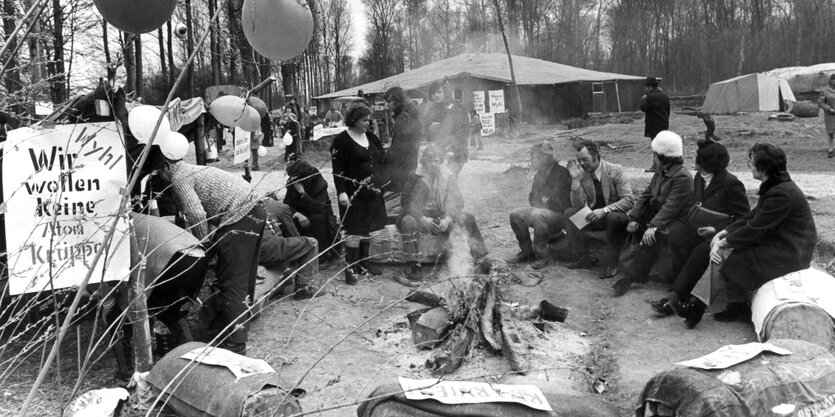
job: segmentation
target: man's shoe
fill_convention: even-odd
[[[653,310],[660,315],[665,316],[669,316],[674,314],[672,307],[671,307],[667,298],[663,298],[656,301],[650,301],[649,303]]]
[[[735,321],[746,322],[751,320],[751,314],[750,307],[745,303],[734,302],[729,304],[723,311],[713,315],[714,320],[721,322],[730,322]]]
[[[393,276],[393,280],[398,283],[404,286],[409,287],[415,287],[418,285],[418,281],[413,281],[406,277],[401,274],[394,274]]]
[[[531,251],[526,251],[522,250],[515,257],[510,260],[510,263],[519,264],[530,262],[534,260],[536,255]]]
[[[616,266],[609,266],[611,267],[606,267],[600,276],[600,279],[606,279],[611,278],[615,276],[619,273],[619,268]]]
[[[318,294],[316,289],[310,286],[304,286],[303,288],[297,289],[293,295],[294,300],[304,300],[322,296],[325,292],[319,291]]]
[[[530,266],[534,269],[540,269],[544,268],[548,266],[549,262],[547,259],[543,258],[539,258]]]
[[[218,347],[243,356],[246,356],[246,343],[241,343],[224,342]]]
[[[628,291],[631,286],[632,282],[630,278],[626,277],[622,277],[616,281],[612,288],[613,288],[614,294],[613,292],[614,297],[619,297],[624,295]]]
[[[679,304],[680,315],[685,319],[685,324],[688,329],[692,329],[701,321],[707,306],[702,301],[695,297],[691,296],[688,301]]]
[[[569,269],[588,269],[592,267],[595,261],[590,257],[586,256],[578,260],[579,261],[572,262],[566,265]]]

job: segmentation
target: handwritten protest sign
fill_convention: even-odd
[[[481,136],[487,136],[491,135],[495,133],[495,114],[491,113],[481,113],[480,115],[482,126]]]
[[[234,133],[234,143],[233,150],[234,148],[233,165],[237,165],[248,161],[250,157],[250,146],[251,134],[236,126]]]
[[[96,253],[106,242],[107,229],[115,216],[120,216],[112,242],[107,252],[94,267],[93,277],[107,281],[123,280],[128,277],[130,265],[130,249],[127,237],[127,213],[120,213],[121,197],[127,184],[124,145],[114,122],[57,126],[52,129],[20,128],[9,133],[3,151],[3,191],[9,271],[9,289],[11,295],[80,285]]]
[[[473,91],[473,107],[477,114],[481,114],[485,112],[485,96],[484,91]]]
[[[507,110],[505,109],[504,90],[491,90],[487,93],[489,94],[490,112],[493,113],[503,113]]]

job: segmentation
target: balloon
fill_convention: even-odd
[[[256,130],[260,129],[260,118],[256,109],[251,106],[246,106],[247,116],[240,121],[239,126],[242,129],[247,132],[253,132]]]
[[[248,105],[256,109],[259,115],[259,118],[264,118],[268,111],[267,106],[264,101],[259,98],[254,96],[250,96],[246,101]]]
[[[160,143],[160,149],[166,158],[172,160],[182,160],[186,155],[189,148],[189,144],[185,136],[177,132],[171,131],[166,139]]]
[[[94,4],[107,22],[119,29],[126,32],[137,34],[153,31],[170,19],[177,5],[177,0],[94,0]]]
[[[222,124],[230,128],[238,126],[248,113],[246,110],[247,105],[243,99],[239,97],[226,95],[218,98],[211,102],[209,109],[210,114]]]
[[[147,143],[151,137],[154,128],[162,112],[154,106],[146,105],[141,105],[132,109],[128,118],[128,124],[133,135],[141,143]],[[170,131],[170,124],[168,118],[164,116],[156,135],[155,143],[158,144],[166,139]]]
[[[288,132],[286,132],[283,137],[283,141],[284,145],[288,146],[292,145],[293,141],[292,135]]]
[[[260,157],[264,157],[267,155],[267,151],[266,147],[260,145],[257,151],[257,155]]]
[[[289,60],[299,55],[307,48],[313,33],[313,19],[311,11],[306,1],[298,0],[244,0],[241,17],[244,34],[251,45],[257,52],[266,57],[279,61]]]

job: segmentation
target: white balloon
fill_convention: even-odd
[[[309,6],[305,0],[244,0],[241,12],[241,20],[244,34],[252,47],[260,54],[277,61],[289,60],[301,54],[308,47],[314,30],[313,17]]]
[[[267,155],[267,151],[266,147],[260,145],[257,151],[257,155],[260,157],[264,157]]]
[[[288,132],[286,132],[283,137],[283,141],[284,145],[288,146],[292,145],[293,141],[292,135]]]
[[[189,144],[185,136],[178,132],[170,131],[166,140],[161,142],[159,145],[163,155],[168,159],[173,160],[182,160],[186,155],[189,148]]]
[[[128,118],[128,124],[133,135],[140,143],[147,143],[151,139],[151,135],[162,112],[154,106],[146,105],[141,105],[132,109]],[[167,117],[164,115],[156,136],[155,142],[164,141],[170,131],[170,124]]]

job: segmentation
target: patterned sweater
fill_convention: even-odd
[[[250,185],[240,177],[214,167],[192,165],[182,162],[172,163],[170,167],[173,194],[178,203],[182,213],[192,227],[191,231],[200,241],[208,235],[208,223],[219,226],[232,224],[244,217],[256,204],[258,200],[252,192]]]

